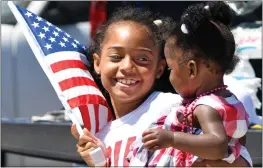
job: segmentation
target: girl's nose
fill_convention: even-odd
[[[125,71],[129,71],[133,69],[134,65],[133,66],[133,61],[130,56],[125,56],[125,57],[121,62],[120,66],[120,70]]]

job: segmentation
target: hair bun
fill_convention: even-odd
[[[181,24],[184,24],[188,32],[187,34],[193,34],[202,23],[210,18],[210,13],[206,10],[204,10],[204,4],[202,3],[198,3],[200,4],[195,4],[188,7],[184,12],[181,18]]]
[[[224,2],[220,1],[210,1],[212,2],[201,3],[192,5],[187,8],[184,12],[181,18],[181,24],[185,24],[185,26],[190,34],[194,33],[204,22],[209,22],[207,21],[212,20],[216,22],[220,22],[229,27],[231,23],[232,19],[232,15],[230,7]]]
[[[212,20],[220,22],[229,27],[230,25],[231,27],[232,17],[232,13],[230,7],[225,2],[221,1],[211,1],[206,3],[205,6],[209,6],[209,10],[211,15],[211,18]]]

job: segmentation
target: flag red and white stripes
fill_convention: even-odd
[[[50,67],[52,73],[55,77],[56,83],[58,83],[61,91],[70,107],[72,109],[72,113],[77,116],[82,116],[82,120],[78,121],[94,134],[97,132],[113,118],[104,97],[98,87],[89,71],[87,67],[88,63],[85,55],[72,51],[63,51],[51,54],[50,54],[44,58]]]
[[[59,28],[40,17],[23,8],[15,5],[10,1],[8,4],[15,17],[23,30],[25,36],[36,58],[50,81],[65,109],[70,113],[72,121],[82,123],[93,135],[97,132],[110,121],[112,120],[112,114],[106,100],[99,89],[88,69],[89,63],[85,55],[86,47],[73,38],[68,34]]]

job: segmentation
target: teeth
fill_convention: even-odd
[[[118,79],[118,83],[119,82],[123,84],[129,84],[127,85],[132,84],[136,83],[136,81],[131,79],[126,79],[128,80],[124,79]]]
[[[136,81],[132,80],[131,81],[132,84],[136,83]]]

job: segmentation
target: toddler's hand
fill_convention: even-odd
[[[143,132],[142,137],[142,142],[144,143],[144,147],[149,150],[156,150],[164,148],[171,147],[171,145],[174,139],[173,132],[167,130],[161,129],[150,129]]]

